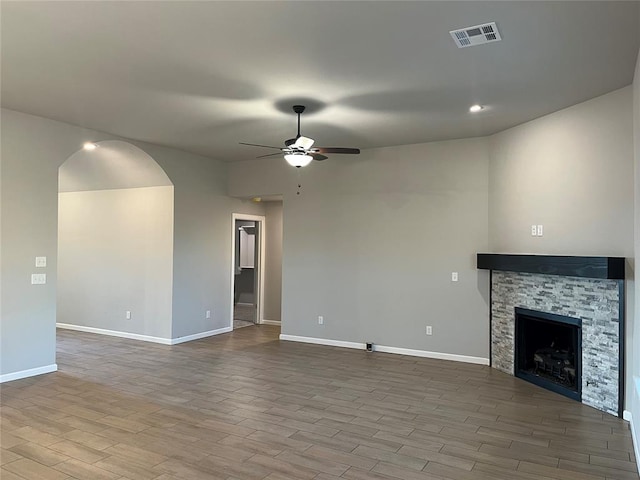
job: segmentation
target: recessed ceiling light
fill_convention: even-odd
[[[482,106],[477,104],[472,106],[469,109],[470,112],[475,113],[482,111],[485,108]]]
[[[95,150],[97,147],[98,146],[94,143],[90,142],[85,142],[83,146],[83,149],[88,150]]]

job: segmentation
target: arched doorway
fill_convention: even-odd
[[[69,157],[59,169],[57,319],[58,327],[154,341],[171,339],[173,271],[173,184],[155,160],[136,146],[122,141],[105,141],[95,144],[94,148],[80,150]]]

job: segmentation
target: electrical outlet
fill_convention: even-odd
[[[458,282],[458,272],[452,272],[451,275],[451,281],[454,282]]]
[[[125,313],[125,318],[129,320],[130,318],[131,320],[131,311],[127,310]]]
[[[426,326],[426,335],[432,335],[432,326]]]
[[[47,257],[43,256],[39,257],[35,257],[35,267],[42,268],[46,267],[47,263]]]
[[[543,225],[537,225],[537,236],[543,236]]]
[[[211,312],[210,310],[206,310],[205,314],[205,318],[208,319],[212,318],[211,317]]]
[[[531,225],[531,234],[532,236],[536,236],[538,235],[537,230],[537,225]]]
[[[323,316],[318,316],[318,323],[319,325],[323,325],[324,324],[324,320]]]

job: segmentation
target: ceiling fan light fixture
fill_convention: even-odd
[[[292,166],[297,167],[303,167],[308,165],[313,159],[313,157],[304,153],[289,153],[284,155],[285,160]]]
[[[308,150],[309,149],[313,146],[314,142],[314,140],[310,138],[302,136],[301,136],[296,139],[296,140],[293,146],[301,148],[304,150]]]

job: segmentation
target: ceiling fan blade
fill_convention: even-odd
[[[290,139],[289,139],[284,142],[286,147],[288,147],[296,142],[296,139],[294,138]]]
[[[280,150],[280,147],[269,146],[267,145],[255,144],[249,143],[239,142],[240,145],[254,146],[259,147],[269,148],[276,149]]]
[[[279,152],[275,153],[263,155],[256,157],[257,158],[262,158],[269,157],[273,156],[282,155],[282,152]]]
[[[327,159],[328,158],[327,156],[316,153],[311,153],[312,158],[317,161],[322,161]]]
[[[313,149],[312,148],[313,152],[321,153],[346,154],[359,154],[361,149],[355,148],[331,147],[318,147]]]

